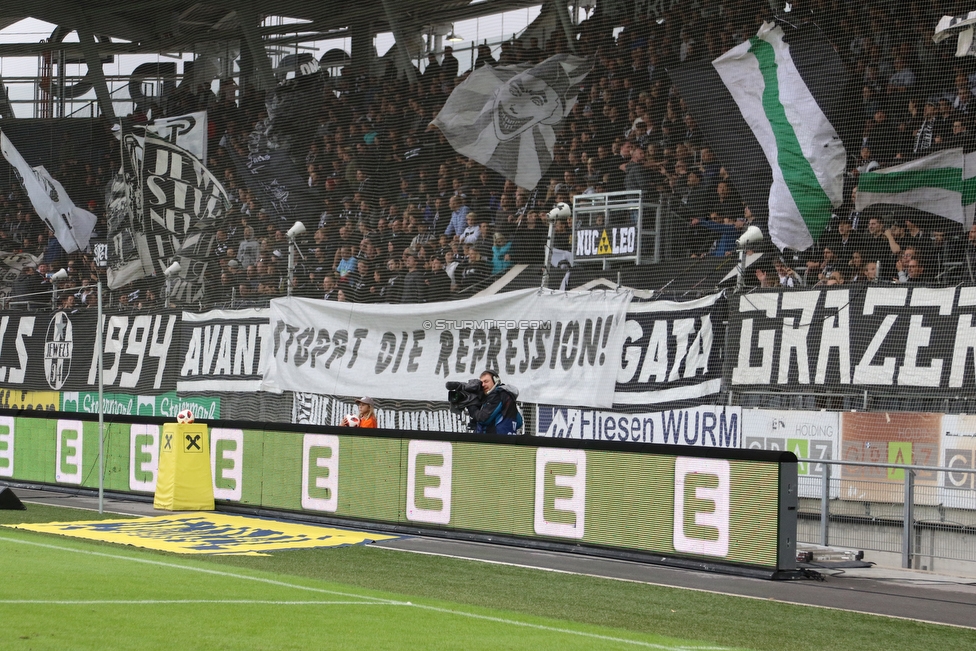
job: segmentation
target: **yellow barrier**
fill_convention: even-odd
[[[164,423],[160,447],[157,485],[154,500],[154,508],[164,510],[214,510],[214,497],[211,470],[208,428],[206,424],[188,423]]]

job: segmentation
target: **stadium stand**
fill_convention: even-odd
[[[301,218],[308,226],[292,282],[296,295],[360,302],[426,302],[472,296],[520,262],[530,267],[512,287],[536,285],[546,238],[545,215],[554,202],[582,194],[639,189],[667,207],[666,260],[658,265],[619,266],[626,284],[641,289],[712,290],[729,269],[730,241],[751,223],[767,228],[760,210],[744,206],[727,169],[718,163],[666,72],[670,67],[714,58],[756,32],[764,16],[749,2],[727,2],[707,18],[678,6],[662,20],[627,20],[619,31],[598,12],[579,26],[578,53],[593,56],[594,68],[581,85],[579,99],[557,137],[553,164],[531,192],[453,151],[442,134],[428,125],[463,78],[433,55],[412,84],[392,73],[376,78],[347,65],[340,75],[294,93],[296,99],[276,112],[270,137],[287,146],[290,161],[302,174],[317,209]],[[974,129],[970,98],[976,75],[970,58],[953,59],[952,42],[932,43],[931,32],[942,10],[937,2],[914,2],[908,12],[876,3],[852,5],[797,3],[792,15],[817,23],[832,41],[852,74],[844,93],[849,119],[841,136],[856,144],[847,166],[844,203],[815,247],[801,253],[767,248],[749,283],[801,287],[857,283],[925,283],[948,285],[970,280],[976,233],[910,208],[882,205],[858,213],[852,202],[858,176],[942,148],[967,144]],[[231,149],[241,154],[270,122],[263,94],[241,92],[227,79],[217,93],[182,83],[163,104],[151,106],[154,116],[207,110],[210,122],[210,169],[226,186],[233,204],[221,224],[201,306],[263,304],[287,291],[287,221],[277,218],[232,164]],[[61,297],[61,308],[75,311],[91,306],[91,287],[105,273],[87,250],[66,255],[8,171],[0,195],[0,250],[34,255],[50,274],[64,266],[76,292]],[[55,174],[75,202],[100,216],[94,240],[106,237],[105,190],[121,156],[107,120],[96,119],[85,144],[67,131],[53,149]],[[112,295],[116,310],[156,309],[165,293],[161,274],[134,282]],[[538,52],[516,39],[507,44],[501,61],[479,55],[477,66],[535,61],[568,50],[558,31]],[[29,271],[9,291],[38,290]],[[568,223],[556,224],[556,247],[567,248]],[[579,285],[606,272],[579,269],[574,280]],[[147,106],[139,106],[127,119],[145,122]]]

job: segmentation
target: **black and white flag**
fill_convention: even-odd
[[[566,54],[558,54],[534,66],[527,64],[477,68],[454,90],[432,123],[439,128],[455,151],[493,169],[523,188],[534,189],[551,164],[556,140],[555,128],[569,114],[576,102],[580,84],[592,67],[590,60]]]
[[[259,152],[238,150],[226,137],[221,143],[232,162],[239,176],[258,199],[262,208],[271,216],[288,223],[298,220],[316,219],[320,211],[314,195],[305,180],[299,175],[297,167],[284,151],[268,149]]]
[[[113,289],[123,286],[135,280],[152,274],[153,270],[144,232],[134,226],[135,183],[131,173],[127,174],[124,167],[111,179],[105,191],[106,199],[107,229],[110,237],[107,273],[108,286]],[[145,268],[142,261],[146,262]]]
[[[133,281],[152,275],[154,270],[143,223],[141,174],[142,164],[142,139],[135,134],[126,130],[124,121],[121,135],[122,165],[118,173],[113,176],[106,189],[106,203],[108,234],[110,242],[107,273],[107,281],[110,289],[117,289]]]
[[[96,221],[95,215],[74,205],[61,184],[51,176],[43,166],[31,167],[22,156],[6,135],[0,132],[0,152],[11,165],[38,215],[54,233],[66,253],[87,249]]]
[[[206,266],[215,262],[210,255],[215,224],[230,207],[230,200],[223,186],[201,161],[179,145],[147,131],[144,140],[144,160],[142,174],[144,217],[143,221],[151,255],[156,263],[156,270],[159,274],[176,258],[181,258],[180,295],[184,300],[197,301],[203,296]]]
[[[957,43],[956,57],[970,56],[976,54],[976,48],[974,48],[974,25],[976,25],[976,11],[971,11],[963,16],[943,16],[938,22],[933,35],[933,42],[938,43],[952,36],[958,36]]]
[[[230,200],[220,181],[207,169],[203,161],[182,146],[149,130],[142,135],[123,133],[124,166],[108,190],[113,258],[110,267],[109,286],[114,289],[139,278],[162,272],[176,257],[181,259],[182,279],[178,296],[186,300],[199,300],[204,288],[202,281],[209,257],[208,234],[230,206]],[[202,264],[185,264],[189,259]]]

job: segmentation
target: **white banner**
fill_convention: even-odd
[[[537,435],[545,437],[693,446],[702,447],[739,448],[743,445],[743,431],[740,407],[722,406],[705,406],[650,412],[629,413],[541,406],[537,408]]]
[[[529,289],[495,296],[432,304],[376,305],[340,303],[306,299],[276,299],[271,302],[272,359],[265,377],[265,389],[409,400],[446,400],[445,381],[466,381],[477,377],[484,369],[495,369],[503,382],[519,388],[520,400],[562,405],[609,407],[613,401],[615,380],[620,364],[626,310],[632,296],[631,292],[552,292]]]
[[[201,111],[179,116],[154,118],[146,127],[147,130],[172,143],[177,144],[195,156],[206,165],[208,161],[207,154],[208,134],[207,111]]]

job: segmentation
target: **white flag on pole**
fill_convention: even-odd
[[[13,167],[37,214],[53,232],[66,253],[87,249],[96,218],[92,213],[76,207],[67,195],[62,185],[55,180],[42,166],[32,168],[20,154],[6,135],[0,131],[0,151],[4,157]]]

